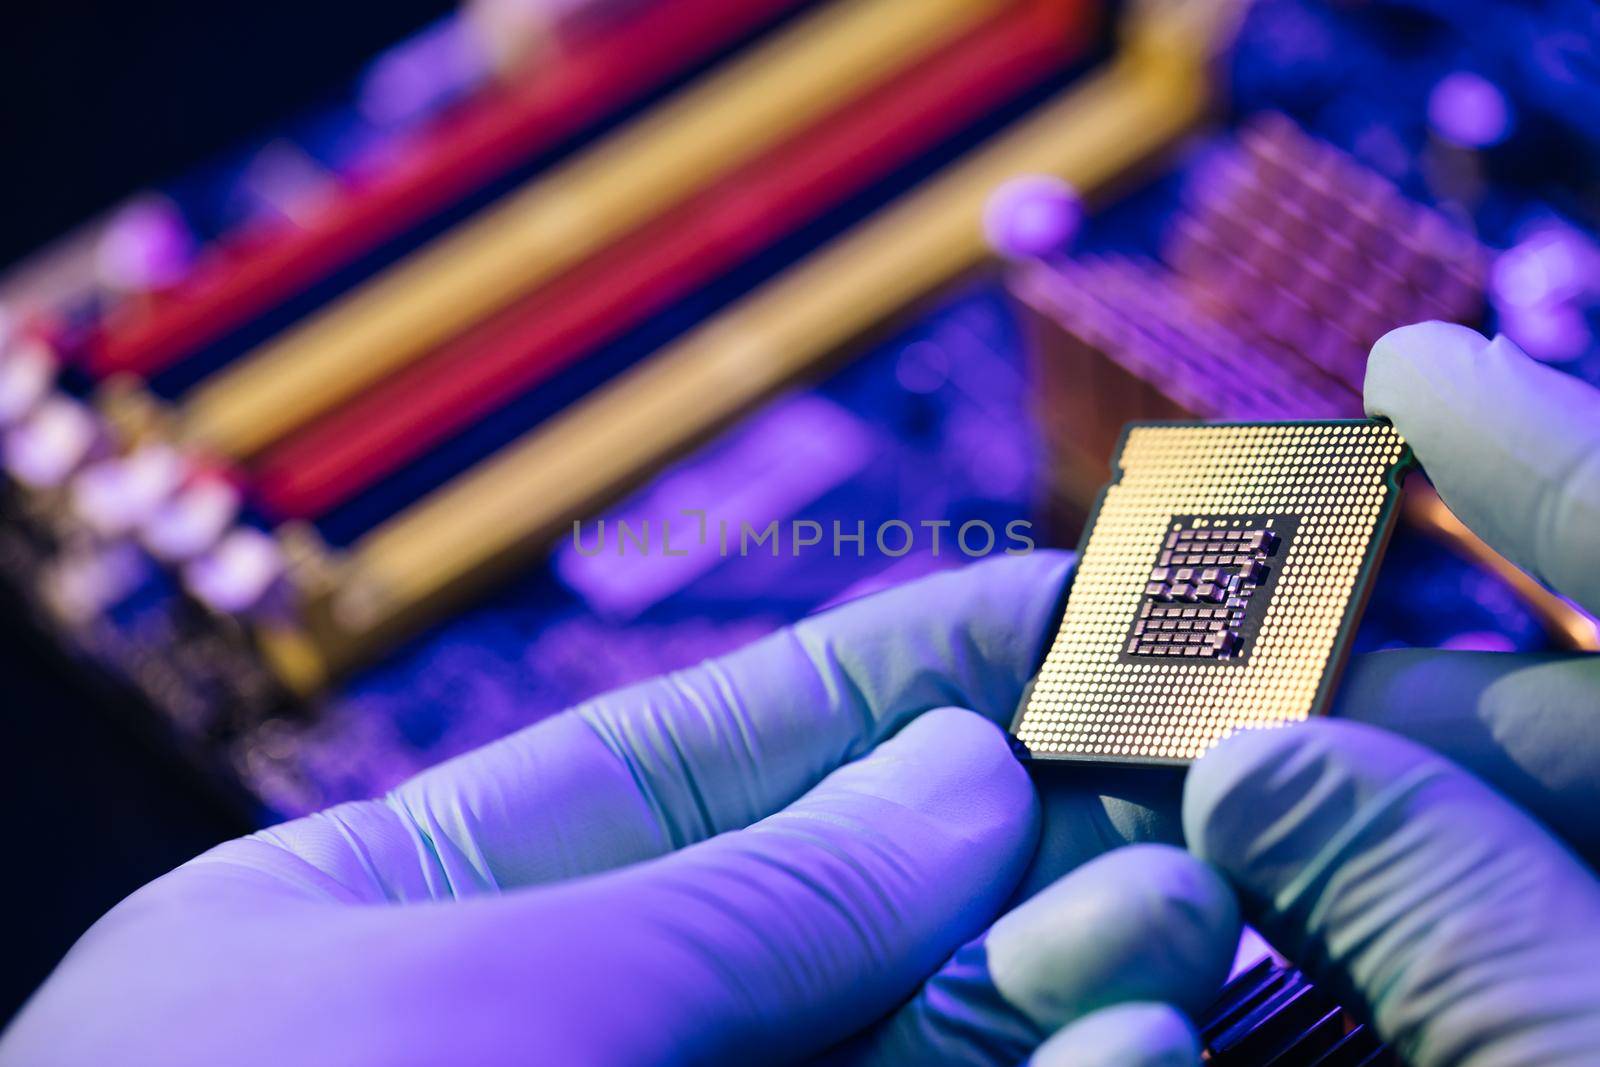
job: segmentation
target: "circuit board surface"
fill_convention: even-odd
[[[1298,722],[1324,709],[1386,541],[1410,451],[1394,428],[1375,420],[1291,423],[1130,425],[1117,452],[1112,478],[1091,515],[1058,631],[1019,711],[1012,731],[1031,759],[1188,763],[1236,728]]]

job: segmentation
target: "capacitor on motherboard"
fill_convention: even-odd
[[[277,593],[283,589],[287,567],[281,547],[271,535],[251,527],[239,527],[229,533],[209,551],[187,564],[182,571],[184,585],[194,597],[213,610],[225,615],[251,615],[271,612],[277,605]]]
[[[54,488],[63,485],[73,472],[97,453],[104,445],[103,433],[98,421],[84,404],[66,396],[56,395],[44,400],[24,419],[7,430],[0,452],[6,471],[23,484],[36,489]]]
[[[14,425],[35,409],[50,392],[56,376],[57,366],[55,356],[43,342],[30,338],[12,340],[0,353],[0,429]]]
[[[70,484],[73,513],[89,530],[103,538],[123,537],[146,522],[180,486],[186,475],[186,460],[174,449],[165,445],[150,445],[121,456],[111,457],[90,465],[76,475]]]
[[[156,557],[170,563],[179,563],[195,558],[218,543],[237,520],[241,505],[240,492],[225,478],[217,474],[199,473],[157,508],[142,524],[139,533],[142,544]]]

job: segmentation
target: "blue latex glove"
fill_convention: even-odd
[[[1234,736],[1197,763],[1187,782],[1183,820],[1193,850],[1223,868],[1240,888],[1248,911],[1271,941],[1369,1007],[1376,1026],[1414,1067],[1600,1064],[1600,882],[1593,869],[1600,847],[1600,656],[1410,652],[1377,654],[1358,664],[1340,696],[1342,718]],[[1366,385],[1368,411],[1390,417],[1410,441],[1449,507],[1496,548],[1591,610],[1600,610],[1600,392],[1534,362],[1503,337],[1490,342],[1467,328],[1430,323],[1392,331],[1373,350]]]
[[[1177,849],[1149,844],[1085,862],[1132,837],[1173,835],[1174,785],[1085,772],[1052,782],[1041,803],[997,724],[1008,720],[1044,643],[1071,560],[1044,552],[933,578],[827,612],[718,661],[603,697],[424,774],[380,800],[345,805],[223,845],[135,893],[87,933],[0,1040],[4,1064],[325,1064],[775,1062],[825,1053],[839,1063],[1019,1062],[1052,1035],[1040,1062],[1131,1066],[1195,1062],[1194,1036],[1182,1013],[1199,1009],[1223,979],[1237,934],[1236,904],[1217,874]],[[1026,900],[993,922],[1011,898]]]

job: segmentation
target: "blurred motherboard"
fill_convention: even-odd
[[[1438,317],[1505,331],[1536,356],[1599,383],[1596,115],[1573,104],[1595,69],[1596,16],[1588,4],[1172,0],[1124,5],[1075,0],[632,0],[557,6],[538,24],[501,25],[476,4],[373,61],[342,98],[179,183],[135,196],[92,235],[7,274],[0,376],[0,573],[14,606],[123,694],[207,775],[227,779],[270,812],[291,813],[385,789],[410,773],[605,689],[712,656],[824,606],[972,558],[953,531],[1022,523],[1039,544],[1072,544],[1124,423],[1135,419],[1302,419],[1358,416],[1364,351],[1391,326]],[[1419,484],[1379,579],[1355,648],[1438,644],[1480,648],[1596,647],[1594,624],[1486,550]],[[835,551],[729,551],[708,529],[867,530]],[[899,550],[872,535],[897,520],[952,532]]]

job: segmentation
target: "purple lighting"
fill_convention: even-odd
[[[1457,71],[1440,80],[1430,94],[1427,110],[1429,122],[1438,135],[1451,143],[1468,148],[1485,148],[1501,143],[1510,132],[1512,121],[1509,104],[1500,89],[1481,76],[1467,71]]]
[[[1001,255],[1011,259],[1041,257],[1065,251],[1077,234],[1083,218],[1082,202],[1076,191],[1064,180],[1048,175],[1029,175],[1009,180],[996,189],[986,204],[983,221],[985,236],[990,246]]]
[[[122,208],[108,225],[97,249],[97,265],[102,281],[115,290],[134,293],[156,290],[175,284],[187,274],[195,254],[196,240],[177,205],[165,197],[152,196],[138,199]]]
[[[1566,225],[1543,225],[1496,258],[1492,271],[1491,288],[1497,302],[1523,308],[1534,307],[1581,297],[1590,287],[1600,265],[1600,252],[1586,236]]]
[[[489,64],[469,25],[457,17],[444,20],[377,59],[365,77],[360,91],[359,106],[365,118],[381,126],[398,126],[417,121],[464,95],[487,75]]]
[[[1577,359],[1587,351],[1593,339],[1586,317],[1580,309],[1569,303],[1555,303],[1532,307],[1510,307],[1500,310],[1499,328],[1530,355],[1545,362],[1562,363]]]
[[[1583,356],[1594,340],[1585,314],[1597,296],[1596,278],[1600,278],[1600,250],[1585,234],[1563,223],[1541,224],[1496,258],[1491,272],[1490,291],[1501,329],[1533,357],[1549,362],[1564,362]]]

